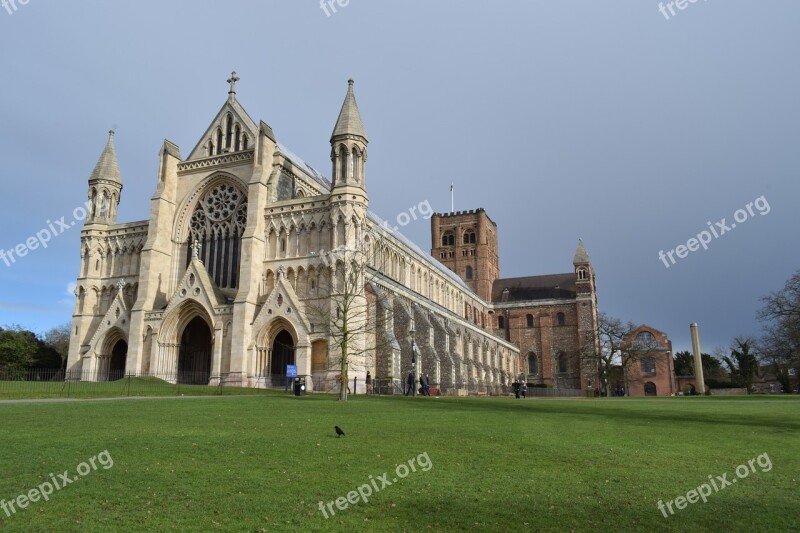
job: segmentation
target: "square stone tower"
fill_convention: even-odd
[[[493,282],[500,277],[499,264],[497,226],[489,217],[483,208],[473,210],[442,214],[436,213],[431,218],[432,239],[433,247],[431,252],[432,256],[456,273],[486,302],[491,302]]]

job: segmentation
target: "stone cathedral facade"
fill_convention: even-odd
[[[330,181],[281,144],[267,122],[255,122],[238,102],[234,72],[227,99],[194,148],[184,157],[176,143],[163,141],[149,220],[119,224],[116,215],[123,188],[112,132],[88,182],[89,213],[81,234],[80,264],[68,364],[71,375],[94,380],[114,379],[126,374],[148,374],[173,382],[252,387],[283,386],[287,365],[295,365],[310,387],[330,389],[339,371],[340,347],[335,324],[341,323],[344,293],[350,304],[347,319],[351,331],[349,377],[357,377],[361,390],[368,370],[387,392],[399,392],[414,363],[415,371],[428,374],[431,386],[447,394],[504,392],[521,372],[560,386],[584,386],[594,379],[574,361],[557,373],[559,346],[572,351],[581,336],[576,323],[596,318],[594,276],[587,256],[576,264],[559,297],[519,300],[500,288],[495,225],[485,220],[463,220],[454,214],[433,216],[434,232],[458,219],[447,236],[436,234],[432,255],[423,251],[368,210],[368,139],[350,82],[330,140],[332,165]],[[534,307],[539,325],[536,335],[508,334],[520,311]],[[469,249],[496,258],[474,263],[472,274],[460,271],[463,263],[439,255]],[[574,327],[561,329],[554,338],[547,316],[566,311]],[[546,358],[531,374],[527,352]],[[451,239],[464,239],[462,226],[469,227],[464,247]],[[493,243],[486,236],[486,226],[494,230]]]

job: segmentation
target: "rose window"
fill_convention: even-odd
[[[241,238],[245,229],[247,217],[247,202],[246,195],[232,184],[221,184],[209,191],[198,203],[189,221],[190,237],[186,247],[187,265],[192,256],[191,247],[196,241],[201,244],[199,258],[218,287],[223,288],[236,288],[238,283],[238,274]]]

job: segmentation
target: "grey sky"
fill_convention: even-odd
[[[367,181],[372,211],[389,220],[427,199],[436,211],[449,211],[451,181],[456,183],[456,210],[484,207],[500,228],[501,274],[506,277],[570,271],[577,238],[583,237],[597,273],[601,311],[667,331],[677,350],[689,348],[689,322],[700,322],[704,352],[727,343],[733,335],[759,333],[754,315],[761,295],[779,288],[799,266],[800,188],[797,178],[800,79],[797,72],[799,3],[716,0],[693,3],[666,21],[655,1],[498,2],[353,0],[327,17],[316,0],[256,1],[145,1],[129,2],[32,0],[11,14],[0,8],[0,44],[3,49],[0,158],[6,203],[0,214],[0,248],[9,249],[85,202],[87,180],[113,125],[124,185],[118,221],[146,220],[156,178],[158,150],[164,138],[174,141],[186,157],[228,95],[225,80],[234,68],[239,74],[238,98],[254,119],[270,123],[281,143],[329,176],[329,137],[351,76],[370,140]],[[77,226],[8,267],[0,261],[0,324],[19,323],[39,331],[70,320],[73,297],[66,292],[79,267]],[[730,226],[735,212],[763,195],[771,210],[755,216],[666,269],[658,251],[670,251],[724,217]],[[403,232],[425,249],[430,247],[429,222],[417,219]]]

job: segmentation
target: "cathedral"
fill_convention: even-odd
[[[124,189],[112,132],[88,181],[88,213],[81,234],[79,270],[67,370],[75,379],[108,380],[131,374],[152,376],[172,382],[245,387],[282,387],[289,372],[298,374],[312,391],[338,390],[345,353],[347,374],[362,393],[368,371],[382,393],[401,393],[407,376],[427,375],[431,388],[442,394],[504,393],[517,378],[550,387],[578,389],[597,386],[597,371],[581,362],[580,351],[597,327],[597,302],[594,271],[581,241],[569,272],[555,275],[500,279],[496,225],[482,209],[431,216],[432,250],[428,254],[369,210],[367,162],[369,142],[351,81],[330,139],[332,168],[328,179],[280,143],[269,124],[251,119],[236,97],[238,76],[233,72],[226,101],[187,156],[172,141],[163,141],[148,221],[117,222],[117,209]]]

